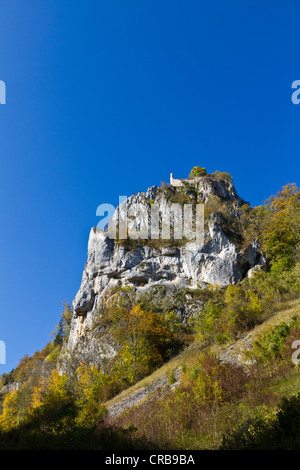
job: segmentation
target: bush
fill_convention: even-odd
[[[235,285],[229,285],[225,291],[220,289],[218,293],[216,290],[216,298],[209,300],[195,322],[195,329],[199,340],[209,344],[214,341],[216,341],[221,344],[227,341],[238,337],[240,333],[248,330],[261,322],[263,310],[261,301],[255,291],[249,287],[246,282]]]
[[[300,450],[300,393],[289,398],[283,398],[279,404],[277,413],[268,412],[260,413],[256,412],[255,415],[243,422],[237,430],[231,431],[223,436],[223,442],[221,446],[222,450]]]
[[[233,180],[232,176],[227,172],[223,172],[216,170],[211,176],[217,177],[218,178],[223,179],[227,181],[232,182]]]
[[[295,330],[299,332],[300,326],[299,318],[294,317],[289,324],[282,322],[274,327],[270,327],[254,342],[252,346],[252,350],[250,354],[252,358],[264,364],[268,363],[273,360],[283,359],[283,351],[286,345],[286,342],[289,337],[291,332]]]

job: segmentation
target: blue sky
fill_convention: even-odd
[[[300,107],[291,103],[292,82],[300,78],[299,44],[300,40],[299,18],[300,6],[298,1],[208,0],[171,1],[161,0],[85,0],[25,0],[0,0],[0,79],[6,82],[8,103],[0,106],[0,187],[1,213],[0,250],[1,270],[0,339],[6,342],[8,364],[0,366],[0,374],[14,368],[21,357],[44,347],[61,314],[61,302],[72,301],[79,287],[86,257],[88,236],[91,227],[97,225],[96,208],[101,203],[117,203],[119,195],[128,195],[169,180],[170,171],[177,178],[187,177],[193,165],[205,166],[209,172],[220,170],[232,173],[239,194],[253,205],[258,205],[288,182],[299,183],[300,125]]]

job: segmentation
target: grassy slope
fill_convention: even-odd
[[[125,400],[136,392],[140,389],[147,388],[149,387],[162,378],[167,377],[179,367],[183,364],[189,363],[192,358],[202,349],[203,349],[200,343],[196,342],[192,344],[177,356],[173,358],[161,367],[148,376],[122,392],[110,400],[105,403],[105,405],[108,409]]]
[[[176,369],[184,364],[188,367],[192,365],[198,354],[203,348],[200,343],[195,342],[177,356],[148,376],[134,385],[123,391],[117,396],[105,403],[106,407],[109,409],[117,405],[131,397],[136,392],[141,389],[149,387],[158,380],[164,377],[168,377]],[[273,326],[283,322],[287,323],[295,316],[300,316],[300,299],[283,303],[278,306],[275,313],[262,323],[246,334],[260,335],[268,326]],[[300,378],[297,370],[290,376],[277,381],[271,389],[279,398],[284,395],[290,396],[295,390],[299,390]],[[217,346],[211,347],[218,356],[222,354],[231,345],[227,344],[223,346]],[[239,341],[232,346],[238,348]],[[144,403],[148,396],[141,401]]]

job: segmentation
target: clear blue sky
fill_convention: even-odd
[[[45,345],[60,317],[62,301],[72,301],[79,287],[86,257],[88,236],[91,227],[97,225],[96,207],[103,202],[116,204],[119,195],[128,195],[169,180],[171,170],[175,178],[186,177],[194,165],[205,166],[209,171],[224,170],[232,174],[239,193],[253,205],[259,204],[289,181],[299,184],[300,148],[300,107],[291,103],[291,83],[300,78],[300,5],[298,1],[212,0],[109,0],[0,0],[0,77],[7,85],[7,105],[0,105],[0,175],[1,211],[0,252],[1,268],[0,339],[6,342],[8,365],[0,365],[0,374],[13,368],[24,354],[31,354]]]

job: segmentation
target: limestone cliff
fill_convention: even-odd
[[[59,370],[64,371],[71,360],[88,360],[98,364],[115,353],[108,334],[94,328],[94,319],[98,312],[101,299],[115,286],[130,286],[138,295],[156,286],[164,286],[170,291],[187,288],[193,289],[208,284],[217,284],[224,286],[242,280],[253,267],[263,265],[264,258],[255,239],[242,248],[238,246],[226,231],[219,218],[211,214],[206,218],[204,244],[193,241],[162,243],[121,243],[109,238],[107,233],[97,228],[91,229],[88,245],[88,257],[83,273],[81,285],[73,303],[74,314],[68,343],[63,349],[59,362]],[[181,200],[208,204],[213,194],[220,203],[226,203],[232,218],[239,216],[239,209],[243,203],[231,182],[223,179],[205,176],[191,180],[183,180],[183,187],[179,188],[164,187],[160,188],[153,186],[146,192],[141,192],[128,198],[118,209],[119,214],[138,203],[149,213],[152,204],[158,204],[162,218],[170,205],[180,194]]]

